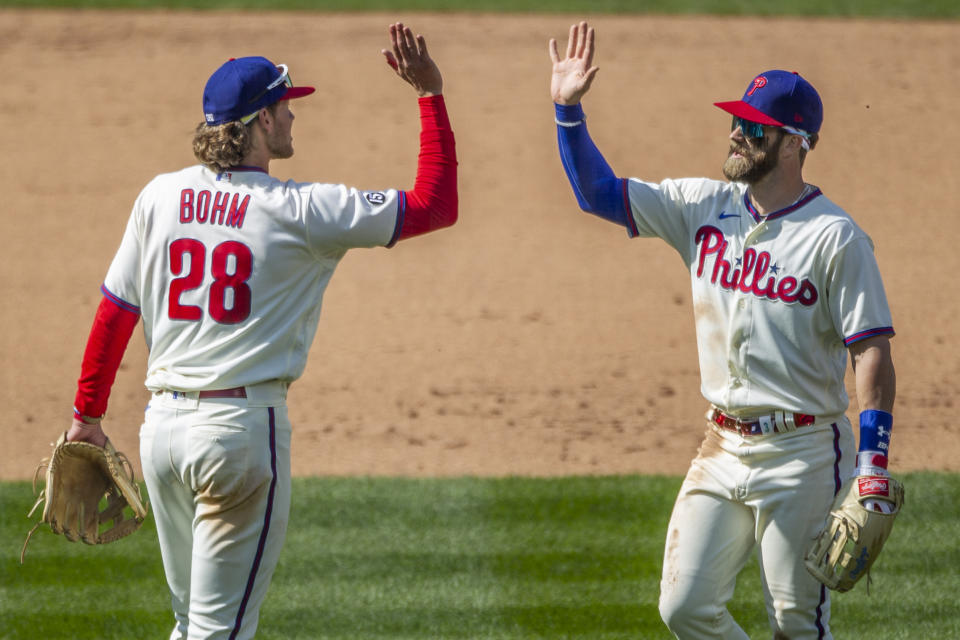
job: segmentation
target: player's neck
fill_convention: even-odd
[[[242,166],[251,167],[256,167],[261,169],[265,172],[269,174],[270,155],[268,151],[258,149],[255,144],[255,148],[242,159],[241,164]]]
[[[251,134],[253,137],[250,149],[240,162],[243,166],[260,168],[265,172],[269,174],[269,166],[272,155],[266,142],[265,135],[261,125],[255,124],[251,129]]]
[[[790,176],[772,174],[749,186],[748,194],[752,204],[760,216],[765,216],[794,204],[801,196],[806,186],[800,174],[796,173]]]

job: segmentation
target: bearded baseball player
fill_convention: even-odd
[[[390,49],[383,49],[387,64],[418,93],[422,136],[414,189],[357,190],[343,185],[282,181],[269,175],[270,161],[293,156],[291,100],[312,94],[315,88],[293,85],[288,67],[260,57],[229,59],[210,76],[203,93],[204,121],[197,127],[192,146],[200,164],[154,178],[136,199],[124,236],[102,286],[103,294],[86,348],[68,440],[83,440],[102,446],[106,438],[100,424],[116,372],[134,327],[142,316],[149,355],[145,385],[152,395],[140,433],[142,466],[154,512],[175,618],[171,639],[253,638],[261,607],[284,542],[290,504],[290,424],[286,403],[288,386],[301,375],[316,332],[323,293],[339,261],[350,248],[384,246],[454,224],[458,208],[455,144],[442,93],[442,75],[428,53],[424,38],[398,22],[389,27]]]
[[[616,177],[589,137],[581,100],[596,76],[594,30],[583,21],[571,27],[565,56],[559,56],[555,39],[548,44],[553,66],[551,87],[562,163],[582,209],[626,228],[628,236],[659,237],[679,252],[690,273],[701,375],[701,391],[707,402],[706,435],[681,487],[668,525],[659,607],[664,622],[678,639],[747,639],[727,609],[737,576],[756,547],[770,627],[776,639],[831,639],[829,590],[805,568],[805,557],[842,485],[855,475],[869,480],[860,487],[884,487],[895,387],[889,340],[894,330],[871,240],[841,208],[801,176],[806,155],[818,145],[823,106],[815,89],[797,73],[772,69],[751,79],[741,100],[715,104],[733,116],[723,181],[700,178],[664,180],[658,183]],[[848,420],[844,376],[848,351],[854,368],[860,413],[859,452]]]

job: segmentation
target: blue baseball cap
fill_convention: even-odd
[[[741,100],[735,101],[714,103],[717,107],[746,120],[766,125],[799,129],[808,133],[817,133],[821,127],[823,116],[823,109],[821,99],[813,86],[797,73],[780,70],[771,70],[760,74],[751,81]]]
[[[276,65],[263,57],[254,57],[231,58],[214,72],[206,83],[203,95],[203,110],[206,124],[212,126],[238,120],[247,123],[261,109],[281,100],[303,97],[316,91],[314,87],[294,87],[286,65]]]

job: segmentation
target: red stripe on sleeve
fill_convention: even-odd
[[[453,225],[458,217],[457,166],[454,137],[442,95],[419,98],[421,123],[420,148],[417,173],[414,188],[406,193],[406,209],[397,240],[408,238]]]
[[[140,317],[138,314],[123,308],[114,302],[104,297],[99,304],[84,353],[74,406],[74,412],[82,416],[101,417],[106,411],[109,395],[125,350]]]

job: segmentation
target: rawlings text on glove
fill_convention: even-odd
[[[815,540],[805,558],[805,564],[809,572],[829,588],[842,592],[848,591],[868,572],[878,556],[892,529],[893,523],[903,504],[904,492],[902,484],[888,476],[861,475],[848,480],[837,495],[825,526]],[[869,501],[874,508],[868,509],[863,505]]]

